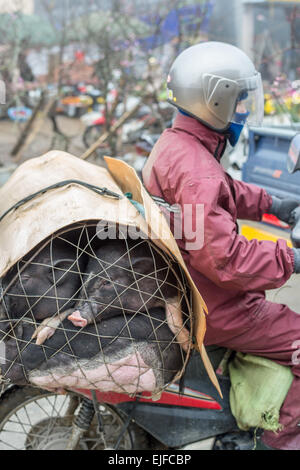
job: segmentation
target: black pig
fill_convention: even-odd
[[[155,307],[165,307],[166,317],[169,327],[183,347],[187,350],[189,337],[188,331],[184,328],[179,298],[179,292],[174,267],[166,257],[159,254],[156,248],[152,246],[145,240],[108,240],[99,246],[89,260],[83,280],[83,287],[80,294],[80,299],[76,304],[73,311],[67,318],[76,326],[83,327],[94,322],[99,322],[114,316],[122,316],[124,312],[134,314],[138,312],[146,312]],[[44,330],[40,329],[37,342],[41,344],[46,338],[53,334],[56,323],[46,321]]]
[[[0,311],[2,336],[8,333],[15,323],[24,318],[30,317],[33,322],[42,320],[63,312],[75,304],[75,299],[81,289],[81,278],[79,273],[84,272],[87,260],[86,255],[82,255],[72,244],[59,238],[56,238],[40,251],[36,249],[31,252],[12,268],[2,280],[2,290],[3,296]]]
[[[126,314],[103,320],[101,323],[89,324],[84,330],[79,330],[66,319],[62,323],[63,329],[58,329],[42,348],[30,340],[34,329],[33,325],[25,321],[16,327],[14,333],[6,343],[6,360],[2,370],[2,377],[20,385],[31,384],[51,390],[58,390],[66,388],[94,388],[103,391],[113,391],[125,393],[137,393],[145,390],[159,393],[162,387],[173,379],[176,373],[182,369],[185,359],[185,354],[181,350],[179,344],[173,341],[173,335],[168,327],[166,322],[164,309],[156,308],[145,314]]]

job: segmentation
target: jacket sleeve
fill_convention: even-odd
[[[249,240],[238,234],[235,221],[230,213],[226,208],[226,203],[230,189],[226,181],[221,178],[208,178],[202,177],[192,181],[180,181],[175,190],[175,197],[181,207],[182,217],[183,248],[189,252],[189,259],[191,266],[222,288],[246,291],[253,290],[264,290],[277,288],[283,285],[292,274],[294,266],[294,257],[293,250],[289,248],[283,239],[276,242],[268,241]]]
[[[260,221],[264,213],[268,213],[272,203],[272,198],[264,189],[257,186],[253,184],[250,184],[232,179],[229,175],[226,175],[230,178],[231,182],[235,196],[236,205],[237,209],[237,216],[239,219],[243,219],[256,221]]]

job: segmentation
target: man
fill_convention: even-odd
[[[300,272],[300,252],[296,249],[289,248],[283,239],[276,242],[250,240],[238,234],[236,219],[261,220],[263,214],[270,212],[288,223],[292,212],[298,205],[297,201],[272,197],[264,190],[256,186],[233,180],[219,163],[228,141],[234,146],[246,121],[253,125],[259,125],[263,118],[263,91],[260,75],[247,55],[232,45],[216,42],[207,42],[190,47],[180,54],[172,66],[168,79],[168,101],[174,104],[179,111],[172,128],[165,130],[155,146],[143,171],[144,183],[150,194],[164,199],[168,204],[180,204],[184,227],[192,223],[197,227],[197,207],[203,208],[203,243],[193,243],[185,237],[177,241],[188,268],[208,307],[207,328],[205,344],[217,344],[231,349],[269,358],[281,364],[291,366],[294,379],[281,410],[280,422],[285,428],[276,434],[268,431],[264,433],[263,444],[266,448],[287,449],[300,449],[300,366],[292,361],[296,343],[300,338],[300,316],[285,306],[266,301],[264,290],[281,287],[290,277],[293,272]],[[193,213],[186,211],[185,207],[193,207]]]

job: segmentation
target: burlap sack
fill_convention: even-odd
[[[42,156],[29,160],[20,166],[0,190],[0,277],[4,276],[11,267],[42,241],[57,231],[77,222],[92,220],[97,221],[103,220],[130,227],[141,232],[166,252],[174,256],[184,271],[191,288],[197,345],[210,378],[220,393],[218,382],[206,353],[203,343],[206,327],[206,306],[187,269],[176,242],[162,213],[147,192],[133,169],[125,163],[117,159],[105,157],[108,169],[102,168],[61,151],[52,151]],[[25,198],[50,186],[66,180],[75,180],[106,189],[120,195],[120,199],[106,195],[100,195],[74,182],[42,193],[14,209],[10,210],[14,205]],[[123,194],[130,191],[134,199],[145,207],[145,219]]]

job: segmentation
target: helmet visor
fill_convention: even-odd
[[[264,99],[262,82],[261,77],[258,72],[255,76],[245,80],[238,81],[242,89],[237,101],[235,111],[232,118],[231,122],[239,124],[245,124],[246,122],[250,125],[255,126],[259,126],[262,124],[264,115]]]

